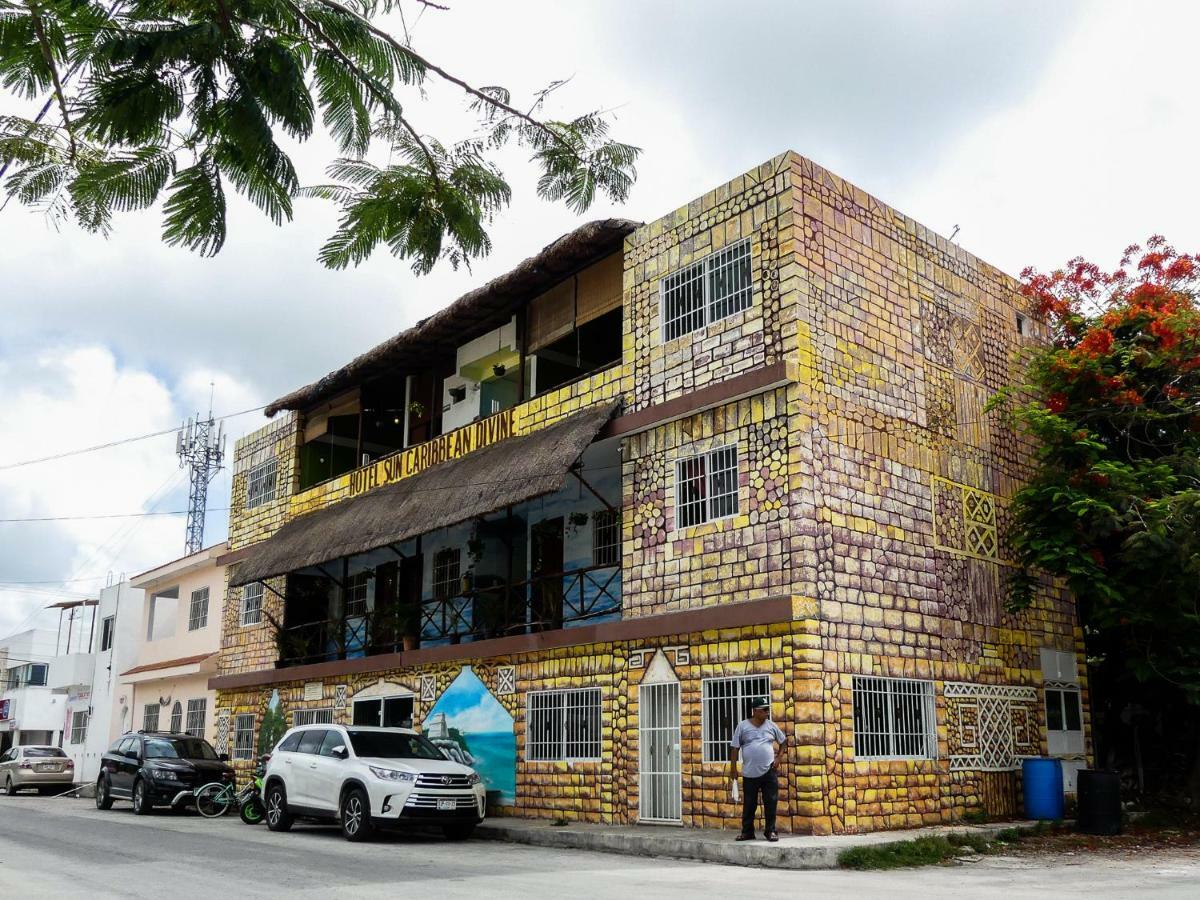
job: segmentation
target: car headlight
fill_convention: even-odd
[[[481,782],[481,777],[477,773],[473,772],[468,775],[467,779],[469,785],[473,786]]]
[[[149,770],[149,773],[154,780],[168,782],[175,782],[179,780],[178,774],[171,770]]]
[[[368,766],[371,773],[376,777],[383,780],[402,782],[415,782],[417,776],[413,773],[390,769],[372,766]]]

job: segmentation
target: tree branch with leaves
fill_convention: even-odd
[[[600,196],[621,203],[633,187],[639,149],[611,139],[608,119],[596,110],[560,122],[538,115],[552,87],[535,94],[527,112],[519,109],[503,86],[475,86],[382,28],[378,20],[399,7],[399,0],[120,0],[109,5],[87,0],[0,0],[0,85],[25,99],[53,95],[58,112],[41,120],[9,115],[0,117],[0,160],[8,174],[2,185],[6,199],[44,210],[56,221],[73,220],[89,231],[109,234],[115,213],[163,205],[163,240],[209,256],[219,252],[227,238],[227,189],[242,194],[277,224],[292,219],[295,197],[314,197],[335,203],[341,211],[338,227],[318,255],[331,268],[358,264],[382,244],[424,274],[442,259],[457,267],[489,252],[488,224],[511,201],[511,190],[494,157],[505,145],[524,147],[539,173],[538,195],[582,213]],[[479,123],[471,138],[451,142],[423,132],[413,117],[429,100],[424,87],[433,78],[460,90]],[[340,155],[326,166],[330,182],[304,188],[281,139],[302,143],[312,138],[319,124],[333,139]],[[386,152],[388,164],[371,162],[372,151]],[[62,72],[80,73],[69,85]]]

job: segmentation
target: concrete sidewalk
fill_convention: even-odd
[[[837,868],[837,855],[851,847],[895,843],[920,837],[970,832],[988,837],[1008,828],[1036,825],[1034,822],[1018,821],[980,825],[937,826],[918,829],[876,832],[850,835],[806,836],[782,835],[776,844],[761,838],[754,841],[736,842],[737,832],[664,826],[612,826],[585,824],[554,826],[545,821],[510,818],[490,818],[477,828],[475,836],[479,838],[555,848],[578,849],[641,856],[697,860],[730,865],[805,870]]]

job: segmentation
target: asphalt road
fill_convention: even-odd
[[[754,895],[911,898],[948,897],[1133,897],[1141,895],[1198,897],[1200,858],[1197,854],[1101,861],[1065,857],[1035,862],[992,857],[970,865],[882,873],[788,872],[537,848],[482,841],[449,844],[439,837],[393,834],[367,845],[350,845],[333,829],[299,825],[289,834],[272,834],[264,826],[246,827],[235,816],[213,821],[191,814],[162,813],[138,819],[123,802],[107,813],[96,810],[92,802],[21,795],[14,798],[0,796],[0,898],[141,897],[174,900],[203,897],[367,898],[404,896],[421,898],[564,897],[608,898],[740,896],[750,890]]]

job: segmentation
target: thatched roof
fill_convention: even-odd
[[[507,273],[460,297],[448,306],[313,383],[277,399],[266,407],[265,414],[270,417],[283,410],[307,408],[321,402],[381,372],[406,366],[425,367],[435,355],[452,353],[462,343],[505,323],[522,304],[583,268],[617,250],[626,236],[638,227],[639,223],[624,219],[605,219],[587,223],[547,245],[540,253],[525,260]]]
[[[436,529],[464,521],[561,489],[570,469],[614,413],[618,404],[614,402],[587,408],[541,430],[502,441],[411,476],[290,521],[271,538],[250,548],[247,556],[232,568],[230,584],[236,586],[397,543]]]

